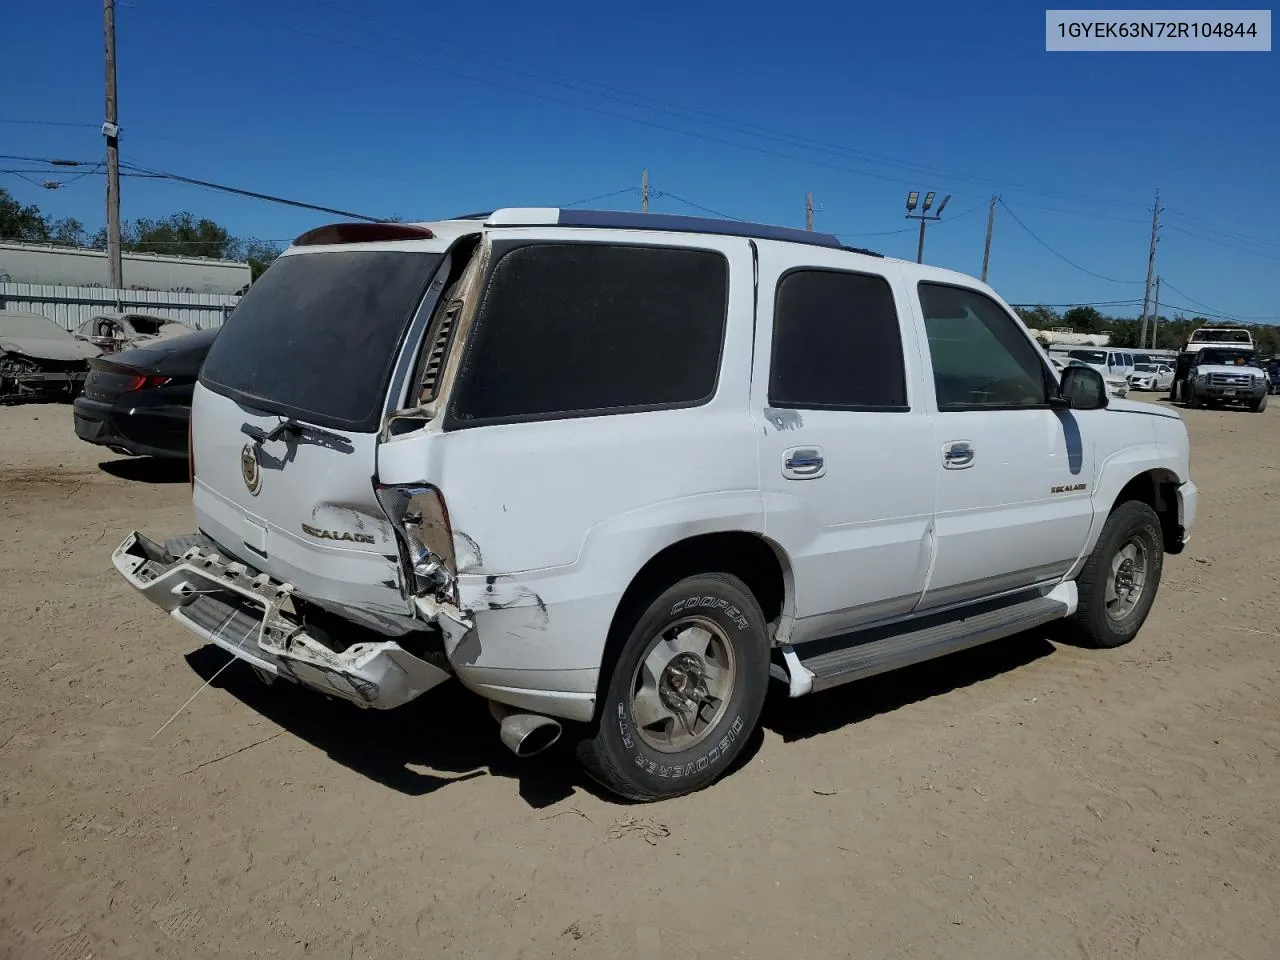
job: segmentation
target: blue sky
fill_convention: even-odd
[[[1240,318],[1280,320],[1275,278],[1280,269],[1276,53],[1046,53],[1043,8],[1029,5],[691,4],[512,3],[452,4],[416,0],[121,0],[117,15],[122,156],[135,164],[365,213],[426,219],[507,205],[558,205],[638,186],[642,167],[650,170],[655,211],[698,214],[686,201],[736,217],[802,226],[807,190],[820,206],[815,225],[857,244],[914,260],[916,235],[902,214],[908,188],[953,194],[942,223],[929,226],[925,261],[973,273],[980,272],[987,198],[1000,193],[989,280],[1013,303],[1141,299],[1154,191],[1159,186],[1166,209],[1158,259],[1163,304],[1210,308]],[[0,122],[0,154],[101,158],[102,33],[95,4],[15,0],[6,11],[6,56],[0,60],[0,118],[88,124],[61,126]],[[214,218],[239,235],[285,239],[332,217],[183,186],[126,178],[122,192],[125,218],[156,217],[181,209]],[[94,230],[103,222],[102,177],[85,177],[55,192],[3,174],[0,185],[56,216],[76,216]],[[639,196],[630,192],[589,205],[638,209]],[[1044,242],[1089,273],[1066,263],[1025,231],[1014,215]]]

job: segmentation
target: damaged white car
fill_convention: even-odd
[[[75,334],[76,339],[91,343],[105,353],[113,353],[130,348],[191,333],[194,328],[176,320],[140,313],[122,313],[118,314],[102,314],[91,318],[80,325]]]
[[[89,361],[100,355],[101,351],[93,345],[79,341],[54,321],[38,314],[13,311],[0,311],[0,402],[65,397],[70,399],[80,392],[88,373]]]
[[[1096,370],[1070,365],[1058,377],[1017,315],[985,284],[960,274],[854,250],[819,232],[671,216],[535,208],[427,224],[332,225],[303,235],[251,287],[212,345],[194,392],[191,437],[195,531],[163,541],[131,533],[112,556],[127,581],[184,627],[250,665],[264,681],[284,678],[368,708],[397,708],[452,676],[493,705],[503,742],[520,755],[539,752],[568,731],[589,774],[623,796],[650,801],[703,788],[727,771],[758,724],[770,677],[798,697],[1067,618],[1086,642],[1109,648],[1132,640],[1152,607],[1166,554],[1180,552],[1196,515],[1186,429],[1175,410],[1113,398]]]

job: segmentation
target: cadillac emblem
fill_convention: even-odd
[[[250,494],[255,496],[259,493],[261,486],[261,475],[259,462],[257,456],[257,449],[255,444],[246,444],[241,451],[240,463],[243,481]]]

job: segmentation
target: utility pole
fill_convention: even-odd
[[[1157,345],[1157,332],[1159,313],[1160,291],[1160,276],[1157,274],[1155,285],[1154,311],[1152,316],[1151,349],[1156,349]]]
[[[1146,342],[1148,320],[1152,286],[1154,275],[1159,224],[1161,210],[1159,192],[1157,187],[1155,198],[1149,253],[1149,261],[1144,293],[1143,309],[1139,340],[1140,344]]]
[[[990,201],[982,268],[980,280],[985,283],[988,275],[989,258],[991,247],[994,220],[997,198],[994,194]]]
[[[105,68],[105,121],[101,130],[106,138],[107,186],[107,246],[109,277],[109,286],[115,289],[123,288],[121,244],[119,161],[118,152],[119,133],[117,107],[114,0],[104,0]]]
[[[941,213],[950,199],[950,195],[946,195],[938,207],[936,213],[930,215],[928,211],[932,205],[935,193],[931,191],[926,193],[919,215],[913,212],[919,200],[919,191],[911,191],[908,195],[906,205],[908,219],[918,219],[920,223],[917,258],[917,263],[923,263],[923,254],[926,223],[931,220],[937,221],[941,219]]]
[[[642,212],[649,213],[649,200],[650,196],[648,168],[642,171],[641,197],[642,201]]]
[[[806,194],[805,214],[806,230],[812,231],[814,227],[814,217],[813,196],[812,191]]]

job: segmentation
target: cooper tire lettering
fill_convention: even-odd
[[[626,629],[616,665],[602,694],[615,714],[615,724],[601,723],[595,735],[579,744],[579,752],[589,775],[622,796],[637,800],[659,799],[691,792],[709,784],[731,766],[759,714],[768,684],[769,653],[759,604],[744,582],[731,574],[711,573],[691,576],[671,588],[654,594],[647,609],[637,609]],[[676,620],[701,619],[712,621],[737,658],[739,678],[724,694],[728,699],[714,725],[686,744],[667,743],[659,732],[655,741],[637,721],[635,676],[655,637],[671,627]]]

